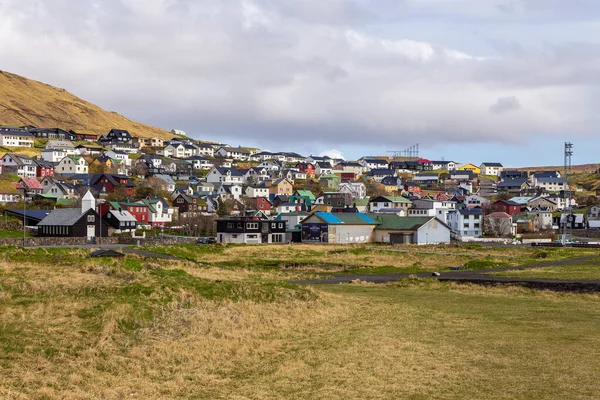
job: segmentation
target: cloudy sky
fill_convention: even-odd
[[[400,150],[419,142],[422,156],[463,162],[500,161],[510,166],[561,164],[563,141],[575,142],[575,163],[600,162],[599,117],[596,107],[600,91],[600,0],[95,0],[0,0],[0,68],[66,89],[87,100],[131,118],[168,129],[182,129],[195,138],[310,154],[336,150],[348,159]]]

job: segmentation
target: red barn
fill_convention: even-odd
[[[508,214],[512,216],[519,214],[521,211],[521,205],[515,202],[508,200],[499,200],[492,205],[492,209],[496,212],[503,212]]]

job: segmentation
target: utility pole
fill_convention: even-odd
[[[571,175],[571,171],[573,151],[573,144],[569,142],[565,142],[564,147],[564,174],[565,184],[563,194],[564,204],[568,212],[562,227],[562,235],[561,242],[564,247],[572,235],[572,224],[574,223],[574,219],[572,203],[572,193],[569,184],[569,176]]]
[[[25,201],[26,201],[25,191],[24,190],[23,201],[23,248],[27,247],[26,246],[26,205]]]

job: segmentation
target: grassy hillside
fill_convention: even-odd
[[[372,285],[359,283],[308,288],[284,283],[295,272],[252,267],[253,261],[241,262],[234,268],[235,254],[227,253],[242,246],[214,247],[206,246],[188,254],[200,253],[226,267],[200,267],[188,262],[143,259],[129,255],[123,261],[88,259],[86,250],[0,249],[0,399],[86,399],[90,398],[121,399],[494,399],[596,399],[600,385],[597,380],[599,295],[595,294],[564,294],[513,287],[484,287],[441,283],[431,280],[408,279],[395,284]],[[314,257],[325,245],[298,249],[303,258]],[[296,251],[294,246],[280,246],[287,254]],[[403,255],[384,262],[404,263]],[[264,257],[246,257],[260,264]],[[475,249],[473,255],[488,251]]]
[[[114,112],[110,112],[77,97],[63,89],[58,88],[13,74],[0,71],[0,125],[33,125],[39,127],[56,127],[68,130],[72,129],[89,131],[100,134],[106,133],[113,128],[126,129],[135,136],[144,137],[160,137],[164,139],[172,137],[169,131],[132,121]]]

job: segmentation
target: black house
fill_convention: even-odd
[[[82,201],[82,206],[78,208],[55,209],[38,224],[38,236],[43,237],[87,237],[88,240],[92,240],[97,237],[108,236],[108,232],[109,226],[103,222],[95,209],[95,199],[88,190]]]
[[[34,128],[29,130],[29,134],[30,133],[37,138],[42,139],[54,139],[59,140],[72,141],[76,140],[76,135],[59,128]]]
[[[109,133],[105,135],[102,135],[98,141],[101,144],[109,144],[122,143],[126,143],[132,140],[132,136],[127,130],[115,129],[111,129]]]
[[[262,220],[230,219],[217,220],[217,240],[221,243],[243,243],[250,244],[273,243],[288,243],[291,239],[286,232],[287,228],[287,221]]]

